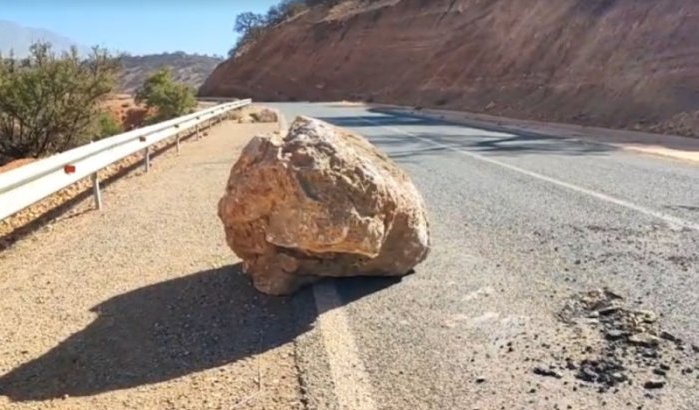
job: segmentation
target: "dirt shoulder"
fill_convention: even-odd
[[[518,133],[532,133],[543,136],[578,139],[582,141],[610,145],[621,149],[655,155],[659,155],[685,161],[699,162],[699,138],[695,138],[631,131],[557,123],[550,123],[501,117],[458,111],[430,109],[416,109],[411,107],[381,104],[369,104],[372,110],[424,117],[480,128],[501,132]]]
[[[50,408],[63,409],[116,409],[129,408],[170,409],[234,408],[301,409],[300,389],[296,375],[291,312],[285,299],[264,298],[252,289],[228,247],[215,208],[224,188],[231,167],[245,143],[256,134],[275,131],[277,124],[238,124],[228,121],[213,128],[205,138],[183,145],[181,154],[154,158],[150,173],[119,180],[103,191],[104,211],[91,211],[87,200],[87,212],[55,222],[0,254],[0,373],[0,409]]]

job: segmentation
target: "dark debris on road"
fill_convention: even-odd
[[[623,297],[607,289],[598,289],[570,297],[559,313],[559,319],[569,326],[589,326],[596,330],[599,335],[599,345],[586,347],[581,357],[566,357],[561,363],[545,366],[536,366],[531,370],[536,376],[562,378],[562,372],[569,371],[576,380],[584,385],[595,386],[598,392],[616,391],[623,385],[629,386],[637,384],[648,390],[663,389],[673,377],[694,377],[695,369],[699,369],[697,365],[697,345],[687,343],[676,335],[662,328],[657,315],[651,311],[632,309],[625,304]]]

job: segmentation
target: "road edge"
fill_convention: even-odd
[[[478,114],[462,111],[454,111],[427,109],[418,110],[411,107],[383,104],[365,104],[370,109],[378,112],[398,114],[485,129],[492,131],[521,134],[522,133],[570,140],[613,147],[622,150],[673,159],[694,164],[699,164],[699,139],[674,135],[655,134],[635,131],[582,126],[573,124],[555,123],[543,123],[527,120],[522,120]],[[687,150],[664,146],[652,139],[667,138],[674,144],[688,146]],[[615,138],[626,139],[629,141],[611,141]],[[555,129],[555,131],[545,131],[546,127]]]

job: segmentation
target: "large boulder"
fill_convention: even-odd
[[[244,270],[252,279],[256,288],[265,293],[279,295],[292,293],[301,286],[324,276],[338,277],[375,275],[382,276],[399,276],[407,274],[428,255],[430,243],[427,216],[422,198],[406,174],[364,138],[315,119],[300,116],[292,124],[286,136],[254,137],[245,148],[232,170],[225,194],[219,204],[219,216],[224,225],[228,244],[244,262]]]

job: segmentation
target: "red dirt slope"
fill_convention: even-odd
[[[350,0],[331,10],[317,8],[276,27],[243,54],[218,66],[199,91],[201,95],[251,97],[261,100],[330,100],[349,99],[458,109],[504,116],[618,127],[677,131],[689,135],[699,128],[699,65],[699,2],[692,0],[394,0],[374,1]]]

